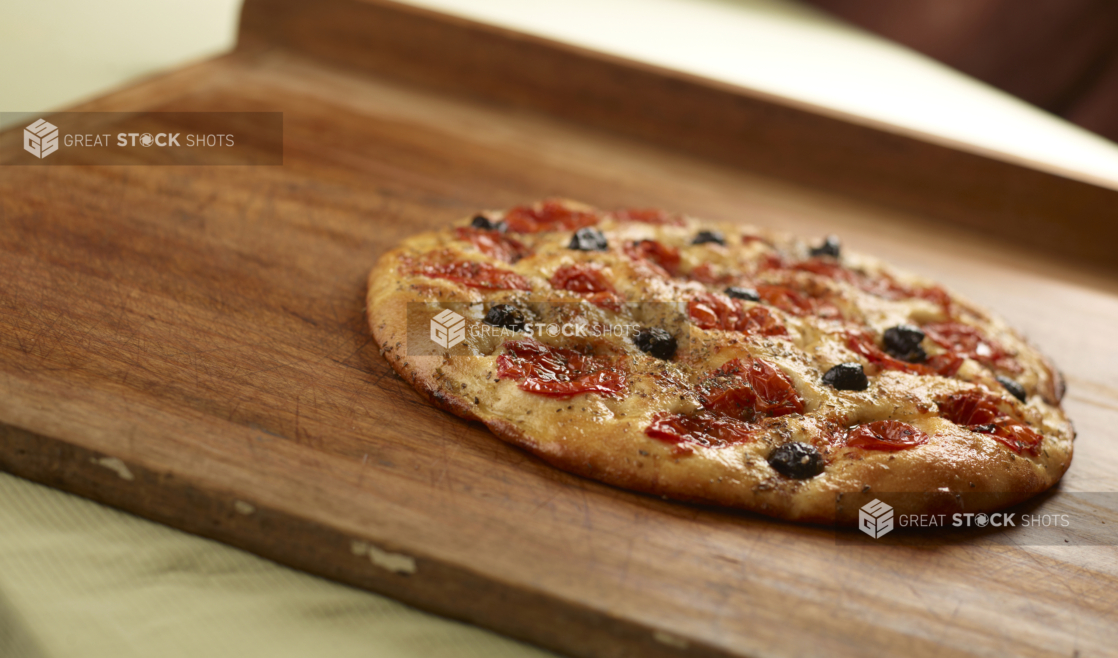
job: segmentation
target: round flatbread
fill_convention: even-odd
[[[1000,318],[932,282],[894,269],[874,258],[846,251],[834,237],[812,243],[747,225],[708,222],[655,210],[602,211],[569,201],[550,200],[502,211],[486,211],[441,230],[415,235],[381,257],[369,276],[367,307],[372,334],[396,372],[442,409],[485,424],[498,436],[565,470],[621,487],[677,499],[737,507],[795,521],[851,523],[859,507],[880,492],[910,492],[906,512],[987,511],[1014,504],[1054,485],[1070,465],[1074,429],[1060,408],[1063,381],[1049,361]]]

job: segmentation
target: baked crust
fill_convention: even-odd
[[[470,224],[468,218],[444,230],[416,235],[381,257],[369,275],[367,309],[372,334],[395,371],[442,410],[485,423],[499,438],[530,451],[559,468],[624,488],[676,499],[736,507],[803,523],[856,523],[857,508],[880,492],[919,492],[898,513],[936,513],[958,509],[962,494],[983,493],[966,511],[989,511],[1017,503],[1056,484],[1071,462],[1074,429],[1060,407],[1063,381],[1050,362],[1000,318],[922,278],[900,272],[877,259],[853,253],[814,260],[839,263],[846,274],[836,277],[764,264],[812,262],[809,245],[797,239],[755,227],[660,215],[657,222],[633,221],[621,215],[600,212],[596,226],[609,241],[608,251],[569,250],[572,229],[510,234],[531,252],[513,263],[488,254],[455,231]],[[528,308],[541,302],[568,302],[583,317],[606,322],[637,319],[642,326],[658,320],[646,307],[673,308],[736,281],[789,285],[827,301],[827,311],[795,314],[760,303],[788,332],[783,336],[689,326],[688,342],[670,361],[649,356],[628,339],[591,339],[597,351],[607,350],[624,366],[629,386],[619,398],[587,392],[563,400],[522,390],[516,378],[498,376],[498,359],[521,334],[500,328],[497,338],[468,338],[456,351],[423,355],[417,345],[427,339],[428,320],[449,304],[471,304],[483,310],[499,303]],[[754,422],[749,440],[711,447],[666,442],[645,433],[660,414],[693,414],[704,405],[697,386],[715,370],[735,359],[761,358],[783,371],[803,399],[803,411]],[[903,324],[929,326],[948,321],[974,327],[1006,356],[992,365],[966,357],[953,377],[883,368],[850,347],[852,330],[880,341],[885,329]],[[1044,438],[1033,450],[1015,450],[990,435],[945,419],[941,407],[950,395],[977,391],[997,398],[1000,407]],[[486,264],[523,276],[531,290],[484,289],[459,281],[423,275],[417,265],[433,258]],[[549,282],[560,267],[581,264],[601,267],[624,302],[616,311],[589,303],[586,294],[555,289]],[[850,428],[880,420],[900,420],[928,434],[928,442],[901,450],[871,450],[844,444]],[[776,447],[793,441],[815,446],[825,463],[821,474],[793,480],[774,469],[768,458]],[[649,239],[680,251],[676,277],[627,252],[623,245]],[[821,382],[829,367],[843,362],[862,362],[870,382],[865,391],[837,390]],[[1008,374],[1027,392],[1026,402],[1017,401],[994,376]],[[701,229],[721,232],[726,244],[690,244]],[[588,339],[535,336],[536,341],[567,348]],[[938,295],[882,294],[882,280],[898,290],[938,291]],[[550,203],[573,211],[598,212],[571,201]],[[947,351],[924,339],[930,356]],[[503,219],[505,212],[485,212],[490,223]]]

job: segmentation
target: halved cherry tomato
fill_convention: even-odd
[[[717,329],[739,331],[749,335],[761,335],[765,336],[786,335],[788,330],[766,309],[755,304],[747,308],[743,303],[720,293],[700,293],[687,302],[689,317],[702,329]]]
[[[471,227],[457,227],[456,232],[456,238],[466,240],[472,243],[483,253],[489,256],[508,263],[514,263],[531,253],[530,249],[519,241],[496,230],[488,230]]]
[[[502,269],[488,263],[472,261],[454,261],[446,263],[431,263],[420,266],[415,270],[417,274],[433,278],[440,278],[450,280],[470,287],[488,289],[531,290],[530,282],[524,277],[514,272]]]
[[[744,315],[737,325],[737,330],[749,335],[761,335],[766,336],[787,335],[787,328],[766,309],[760,306],[754,306],[744,311]]]
[[[1021,364],[998,342],[985,336],[977,327],[956,322],[941,322],[924,325],[922,329],[930,339],[951,352],[962,357],[970,358],[990,367],[1004,370],[1013,373],[1022,372]]]
[[[504,343],[506,352],[497,357],[498,375],[518,380],[518,389],[548,397],[567,398],[584,393],[596,393],[603,396],[617,398],[622,396],[627,388],[627,377],[623,367],[603,359],[587,356],[571,349],[552,347],[533,340],[519,340]]]
[[[728,273],[717,274],[714,266],[709,263],[704,262],[693,268],[693,269],[685,275],[690,280],[709,285],[714,285],[723,286],[735,282],[739,277]]]
[[[894,420],[883,420],[860,425],[848,433],[845,442],[847,446],[857,447],[870,450],[877,450],[896,451],[914,447],[926,443],[929,439],[928,435],[910,424]]]
[[[759,284],[756,289],[763,302],[793,315],[801,316],[811,314],[816,311],[816,304],[809,298],[797,291],[785,286],[765,284]]]
[[[847,345],[849,349],[865,358],[872,364],[883,370],[894,370],[924,375],[935,374],[945,377],[951,377],[957,372],[963,361],[961,357],[950,353],[938,355],[928,358],[924,363],[911,363],[897,359],[888,354],[878,347],[875,339],[869,333],[853,330],[847,333]]]
[[[984,389],[973,389],[960,393],[954,394],[939,402],[940,410],[944,418],[958,425],[964,426],[973,431],[989,435],[1018,454],[1026,451],[1033,455],[1039,454],[1039,447],[1044,437],[1027,425],[1001,409],[1009,403]]]
[[[919,288],[912,291],[912,296],[925,299],[941,307],[947,315],[951,315],[952,302],[950,297],[944,289],[938,286],[932,286],[924,288]]]
[[[550,279],[551,286],[558,289],[581,293],[614,292],[614,288],[600,265],[587,263],[579,263],[559,267]]]
[[[580,263],[560,267],[553,275],[549,283],[555,288],[585,294],[588,301],[597,306],[619,312],[624,299],[614,288],[600,265],[587,263]]]
[[[704,408],[747,421],[753,420],[755,416],[774,417],[803,412],[804,402],[787,375],[764,359],[746,357],[745,359],[733,359],[709,374],[700,384],[700,399]]]
[[[680,259],[679,248],[666,246],[656,240],[646,239],[647,240],[633,241],[625,244],[624,251],[630,258],[646,262],[662,271],[664,276],[668,277],[677,275]]]
[[[600,218],[595,212],[568,209],[563,203],[553,200],[547,200],[536,206],[517,206],[509,210],[504,217],[508,232],[529,233],[562,230],[574,230],[597,224]]]
[[[889,299],[901,299],[915,296],[914,290],[898,282],[886,272],[880,272],[872,275],[865,272],[848,268],[831,258],[814,258],[791,265],[791,270],[809,272],[814,274],[850,284],[864,291],[877,296]]]
[[[752,439],[756,428],[736,419],[706,411],[701,411],[695,414],[673,414],[661,412],[654,416],[652,423],[644,430],[646,435],[661,441],[675,445],[675,453],[679,455],[692,454],[694,446],[718,448],[746,442]]]

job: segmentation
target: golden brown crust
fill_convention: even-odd
[[[627,221],[607,215],[597,224],[611,243],[608,252],[583,252],[566,249],[572,230],[516,235],[533,253],[512,264],[493,258],[449,229],[415,236],[380,259],[369,276],[368,316],[373,336],[396,371],[437,406],[460,416],[485,423],[499,438],[529,450],[559,468],[628,489],[674,498],[743,508],[786,519],[811,522],[850,522],[858,507],[879,492],[919,492],[927,495],[908,512],[951,510],[959,493],[986,492],[985,511],[1015,503],[1056,484],[1070,463],[1074,430],[1059,406],[1064,383],[1053,365],[1000,319],[951,293],[947,307],[921,297],[883,295],[865,285],[799,271],[758,269],[765,258],[804,262],[808,246],[792,238],[745,226],[681,219],[676,226]],[[527,305],[540,300],[572,302],[589,318],[650,320],[636,304],[681,302],[724,285],[701,283],[745,272],[756,283],[788,283],[828,300],[833,309],[799,316],[765,305],[788,331],[783,337],[690,327],[690,343],[669,363],[643,353],[628,340],[611,341],[607,348],[622,355],[630,379],[626,394],[616,399],[590,392],[562,400],[523,391],[513,379],[498,377],[497,359],[518,334],[506,331],[504,338],[470,339],[448,355],[420,355],[428,319],[449,303],[474,304],[483,310],[496,303]],[[719,447],[690,446],[685,450],[644,433],[658,413],[689,414],[701,406],[695,385],[710,372],[733,359],[763,358],[788,376],[804,402],[804,413],[766,419],[755,427],[750,441]],[[975,327],[1008,354],[994,366],[968,359],[949,377],[877,368],[849,346],[851,326],[879,337],[885,328],[904,323],[934,326],[949,320]],[[1001,406],[1044,437],[1035,453],[1014,451],[992,437],[945,420],[939,407],[949,395],[982,389],[999,399]],[[524,276],[531,291],[483,289],[421,274],[416,264],[432,256],[484,263]],[[590,262],[603,267],[625,302],[619,313],[587,303],[582,294],[554,289],[548,282],[559,266]],[[926,444],[898,451],[868,450],[843,444],[848,428],[878,420],[901,420],[932,437]],[[766,458],[776,446],[794,441],[815,445],[826,463],[821,475],[793,480],[775,471]],[[888,281],[905,290],[939,290],[930,282],[897,271],[870,257],[843,253],[842,267],[874,281]],[[669,277],[623,251],[622,244],[649,238],[680,249],[679,277]],[[849,361],[862,361],[871,377],[867,391],[839,391],[820,383],[828,366]],[[993,376],[1008,373],[1028,391],[1027,403],[1016,401]],[[720,230],[727,245],[690,245],[690,238],[700,229]],[[567,347],[581,339],[537,337],[541,343]],[[431,302],[416,311],[409,336],[408,303]],[[926,339],[929,354],[943,351]]]

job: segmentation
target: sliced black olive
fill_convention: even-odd
[[[486,217],[481,215],[475,215],[471,222],[471,226],[478,229],[487,230],[494,230],[502,232],[506,231],[506,223],[503,221],[493,222]]]
[[[580,228],[574,233],[568,246],[569,249],[587,251],[604,251],[608,250],[608,243],[607,239],[601,231],[592,227]]]
[[[815,448],[811,445],[799,442],[791,442],[778,446],[768,457],[768,462],[777,472],[787,477],[795,479],[808,479],[821,473],[824,468],[823,459]]]
[[[525,330],[526,324],[523,313],[517,307],[507,304],[498,304],[491,307],[487,313],[483,321],[486,324],[507,329],[513,331],[521,332]]]
[[[1007,377],[1001,376],[997,376],[996,378],[999,383],[1018,400],[1022,402],[1026,401],[1027,394],[1023,386],[1017,382]]]
[[[704,230],[699,232],[698,232],[692,241],[692,244],[716,243],[721,245],[725,245],[725,240],[724,236],[721,232],[717,231]]]
[[[640,350],[657,358],[665,360],[670,360],[677,350],[677,340],[664,329],[653,327],[642,329],[634,336],[633,341]]]
[[[811,248],[810,255],[814,257],[821,256],[829,256],[837,258],[841,256],[841,243],[837,237],[832,235],[827,237],[823,243],[817,247]]]
[[[732,286],[725,289],[725,294],[732,298],[755,302],[761,301],[756,290],[742,287]]]
[[[823,383],[838,390],[862,391],[868,388],[868,379],[861,364],[854,362],[848,362],[836,365],[827,371],[822,378]]]
[[[899,359],[912,363],[920,363],[926,360],[927,355],[921,345],[925,335],[923,331],[913,325],[898,325],[884,331],[883,340],[886,352]]]

